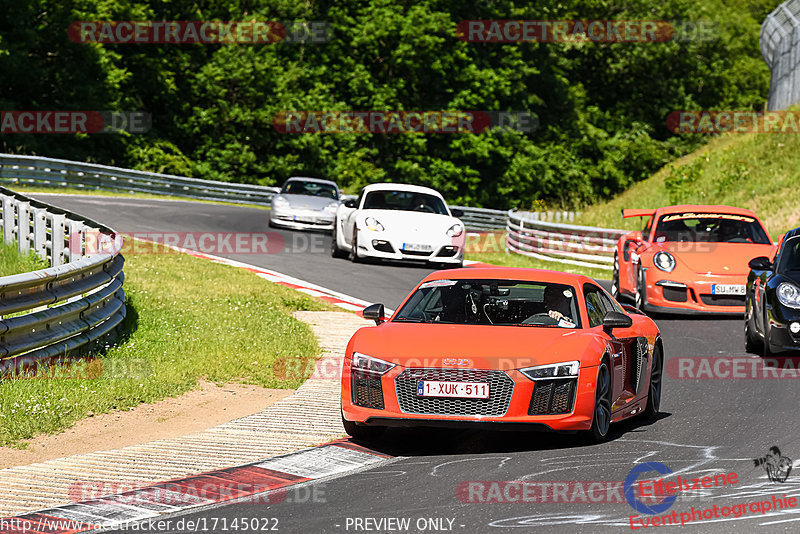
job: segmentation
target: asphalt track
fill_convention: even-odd
[[[713,508],[736,507],[728,517],[694,522],[685,527],[697,532],[724,532],[750,530],[769,532],[797,531],[800,514],[800,467],[796,467],[785,482],[771,482],[753,460],[775,445],[790,459],[800,459],[797,379],[678,379],[665,375],[661,419],[649,425],[627,422],[612,427],[612,440],[602,445],[585,445],[573,436],[538,433],[435,430],[391,430],[373,448],[400,458],[389,466],[318,483],[316,501],[296,496],[276,505],[230,504],[174,518],[170,532],[186,532],[186,523],[176,529],[178,519],[203,521],[207,531],[256,532],[262,529],[232,528],[234,518],[276,518],[278,532],[533,532],[614,532],[631,530],[629,516],[653,517],[636,512],[616,490],[636,464],[656,461],[689,479],[716,473],[736,473],[738,481],[730,486],[685,492],[661,515]],[[418,266],[358,264],[332,259],[328,253],[329,237],[278,231],[288,245],[281,253],[258,255],[218,254],[288,274],[343,293],[395,307],[410,288],[431,270]],[[125,232],[268,232],[264,210],[198,203],[101,197],[31,195],[89,216]],[[741,318],[679,319],[658,316],[667,359],[689,356],[757,358],[744,352]],[[472,502],[492,495],[497,501],[499,485],[467,486],[472,481],[523,481],[533,483],[526,500],[517,487],[508,487],[508,497],[522,502]],[[738,518],[733,515],[742,505],[784,496],[799,498],[795,507],[777,514],[771,511],[763,515],[750,507]],[[603,490],[588,485],[592,482],[604,483]],[[166,532],[144,528],[140,532]],[[587,496],[578,489],[595,491]],[[553,484],[568,483],[568,489]]]

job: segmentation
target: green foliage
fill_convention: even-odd
[[[392,180],[433,186],[452,202],[501,208],[526,205],[538,198],[568,208],[617,194],[703,142],[698,136],[673,136],[665,126],[670,111],[701,109],[762,109],[770,78],[758,46],[760,23],[774,6],[765,0],[666,0],[657,4],[643,0],[542,0],[533,4],[519,0],[478,1],[434,0],[356,0],[297,3],[286,0],[212,0],[192,3],[155,0],[32,0],[25,2],[3,1],[5,17],[0,22],[0,109],[88,109],[145,110],[153,115],[153,128],[145,135],[0,135],[0,151],[46,155],[219,180],[274,185],[295,174],[333,178],[350,192],[375,181]],[[108,45],[72,43],[65,29],[75,20],[150,20],[305,20],[329,22],[332,39],[326,43],[286,43],[259,45]],[[480,110],[529,112],[540,120],[536,131],[446,135],[281,134],[272,127],[276,112],[306,110]],[[704,20],[718,23],[711,39],[632,44],[563,43],[478,44],[458,40],[455,26],[464,19],[510,19],[546,20],[595,19]]]

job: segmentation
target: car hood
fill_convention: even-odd
[[[582,365],[596,365],[604,344],[597,335],[588,330],[547,327],[429,324],[389,322],[377,327],[362,328],[354,336],[351,350],[408,367],[450,367],[492,369],[514,369],[564,361],[582,360]]]
[[[376,219],[385,227],[387,231],[395,231],[397,230],[408,231],[428,232],[440,230],[444,232],[460,220],[446,215],[410,211],[390,210],[376,210],[368,209],[360,212],[363,221],[367,217],[372,217]]]
[[[741,243],[703,243],[673,242],[658,244],[652,249],[653,255],[660,250],[668,251],[675,257],[677,262],[681,263],[694,272],[702,274],[708,273],[724,275],[742,275],[746,276],[749,272],[748,262],[752,259],[759,256],[770,256],[774,250],[774,245]]]
[[[320,197],[307,195],[280,194],[280,196],[287,200],[291,208],[321,210],[330,204],[338,201],[331,198]]]

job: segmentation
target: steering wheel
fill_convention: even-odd
[[[421,211],[431,213],[435,213],[435,210],[428,205],[423,203],[421,203],[415,207],[414,211]]]
[[[547,313],[538,313],[531,316],[524,320],[521,324],[535,324],[547,326],[556,326],[559,322]]]

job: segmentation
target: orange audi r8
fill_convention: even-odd
[[[643,231],[629,233],[619,238],[615,252],[611,295],[618,299],[625,297],[633,300],[636,308],[646,311],[695,314],[702,313],[743,314],[745,309],[745,289],[749,271],[748,262],[754,257],[774,255],[775,247],[761,221],[751,210],[725,206],[680,205],[655,209],[622,209],[622,217],[648,217]]]
[[[652,320],[631,307],[621,307],[602,287],[588,277],[544,270],[488,267],[438,271],[428,276],[414,289],[391,318],[386,320],[382,303],[365,308],[364,317],[375,320],[376,326],[359,329],[348,343],[343,365],[341,395],[343,424],[347,432],[356,439],[372,439],[391,426],[486,426],[584,432],[593,442],[605,440],[611,423],[636,416],[655,418],[660,406],[663,363],[663,348],[659,330]]]

